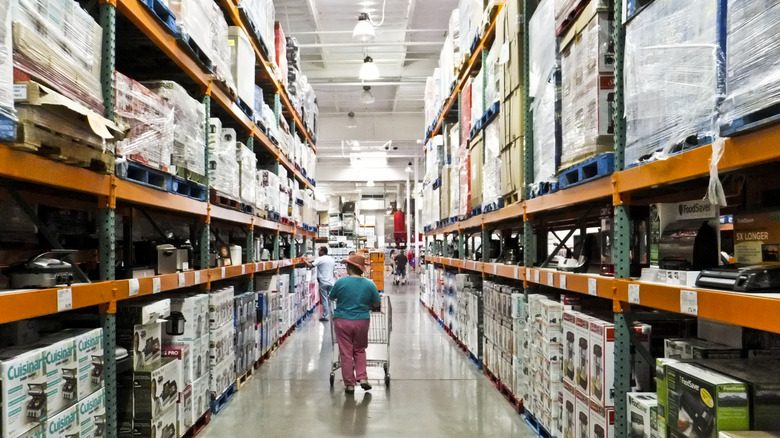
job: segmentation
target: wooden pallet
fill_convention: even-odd
[[[560,189],[563,189],[607,176],[613,173],[614,169],[614,153],[604,153],[588,159],[563,170],[559,171],[559,177],[558,184]]]
[[[237,386],[237,390],[241,390],[249,381],[252,378],[253,374],[254,367],[252,367],[244,373],[238,377],[236,382]]]
[[[210,189],[210,203],[214,205],[219,205],[219,206],[239,211],[241,206],[240,202],[214,189]]]
[[[513,205],[511,204],[518,203],[520,200],[520,192],[518,191],[514,191],[510,193],[503,196],[504,204],[506,206]]]
[[[211,417],[211,411],[207,411],[195,422],[196,423],[182,435],[182,438],[193,438],[199,435],[200,432],[210,423]]]
[[[219,396],[214,398],[211,402],[211,412],[215,415],[219,414],[233,397],[237,391],[237,386],[235,382],[228,387],[226,391]]]

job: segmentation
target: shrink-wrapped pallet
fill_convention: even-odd
[[[0,5],[0,115],[9,119],[15,120],[13,84],[13,68],[12,45],[11,41],[13,4],[12,2],[2,2]]]
[[[553,180],[556,169],[555,163],[556,147],[556,119],[555,108],[558,64],[557,57],[555,27],[553,12],[553,0],[543,0],[530,20],[529,26],[530,40],[529,52],[530,72],[529,91],[532,98],[533,135],[533,145],[534,181],[535,185]]]
[[[209,141],[209,183],[211,187],[223,195],[232,199],[238,201],[240,197],[240,190],[239,186],[240,170],[238,161],[236,159],[236,149],[237,145],[235,133],[233,129],[223,128],[220,137],[217,141]]]
[[[241,142],[237,142],[236,157],[240,167],[239,182],[240,200],[247,205],[255,205],[256,170],[257,164],[257,158],[254,152]]]
[[[483,203],[487,205],[493,204],[497,202],[502,198],[501,187],[501,168],[500,151],[501,147],[500,143],[499,126],[498,120],[487,125],[484,130],[484,155],[482,185],[483,195]]]

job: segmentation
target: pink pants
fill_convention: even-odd
[[[342,377],[346,386],[355,386],[357,381],[367,379],[366,362],[366,349],[368,345],[368,333],[370,320],[351,320],[338,318],[333,320],[336,335],[340,353]]]

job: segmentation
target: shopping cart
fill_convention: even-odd
[[[405,265],[403,268],[400,266],[396,265],[393,275],[393,281],[394,285],[404,284],[405,285],[407,281],[406,278]]]
[[[380,298],[380,311],[370,311],[370,323],[368,335],[368,346],[366,350],[367,367],[382,367],[384,371],[384,378],[386,387],[390,385],[390,371],[389,373],[390,361],[389,349],[390,341],[390,334],[392,330],[392,307],[388,295],[382,295]],[[330,375],[330,387],[334,386],[336,372],[341,366],[340,354],[336,336],[334,331],[335,324],[330,324],[331,328],[332,344],[332,369]]]

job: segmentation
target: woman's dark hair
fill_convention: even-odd
[[[347,271],[349,275],[363,275],[363,271],[359,268],[351,264],[347,263],[346,265]]]

